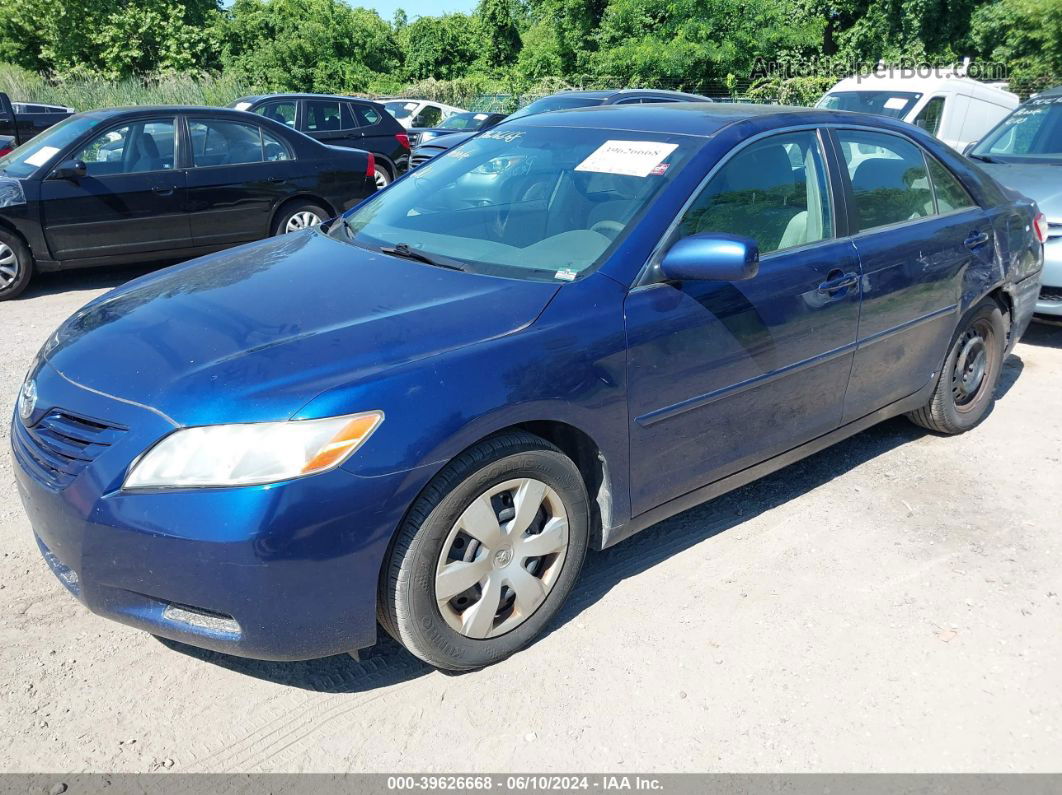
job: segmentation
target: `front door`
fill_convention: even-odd
[[[687,209],[670,242],[690,234],[731,233],[755,239],[762,255],[760,273],[750,280],[730,282],[663,282],[635,287],[625,305],[629,352],[629,387],[632,509],[637,514],[833,430],[840,424],[857,332],[860,295],[858,261],[851,241],[835,239],[834,215],[819,134],[813,130],[779,134],[749,145],[725,163]]]
[[[128,122],[102,133],[68,158],[85,161],[87,176],[71,179],[48,178],[41,185],[42,220],[49,247],[56,260],[69,260],[102,257],[119,257],[187,249],[191,244],[188,218],[185,207],[186,186],[184,173],[175,167],[175,118],[161,118]]]
[[[939,372],[956,318],[964,274],[974,259],[989,261],[994,257],[992,230],[986,216],[948,169],[907,138],[877,131],[842,129],[835,131],[851,187],[853,210],[851,222],[863,273],[863,300],[858,347],[846,400],[845,421],[854,420],[921,390]]]

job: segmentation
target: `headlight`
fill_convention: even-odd
[[[324,472],[338,467],[367,440],[384,419],[383,412],[373,411],[324,419],[196,427],[178,430],[163,439],[134,464],[124,484],[125,489],[173,487],[236,486],[263,484]]]

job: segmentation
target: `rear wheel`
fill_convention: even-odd
[[[12,299],[20,295],[27,287],[32,277],[34,268],[33,259],[27,246],[17,235],[4,229],[0,229],[0,301]]]
[[[387,187],[393,180],[388,170],[384,167],[378,164],[375,167],[374,176],[377,189],[380,190]]]
[[[311,202],[294,202],[281,212],[274,225],[274,235],[280,235],[299,231],[319,225],[330,217],[328,211],[318,205]]]
[[[413,654],[440,668],[457,671],[474,669],[501,660],[529,644],[553,617],[569,593],[582,565],[588,541],[588,502],[581,475],[571,460],[545,440],[527,433],[513,431],[487,440],[459,456],[440,473],[415,503],[398,534],[381,578],[379,613],[381,625]]]
[[[925,407],[907,415],[916,424],[939,433],[956,434],[969,430],[981,422],[991,409],[995,400],[995,391],[1001,373],[1006,341],[1006,328],[1000,307],[994,300],[988,298],[979,303],[965,318],[956,335],[946,357],[937,385],[930,400]]]

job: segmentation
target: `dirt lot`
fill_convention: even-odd
[[[590,560],[572,600],[548,636],[517,657],[482,671],[454,677],[430,670],[389,642],[360,664],[345,656],[294,664],[260,663],[179,647],[90,614],[65,591],[41,562],[13,485],[6,430],[16,391],[33,354],[60,321],[86,301],[138,271],[42,277],[26,299],[0,305],[0,770],[7,771],[574,771],[702,770],[725,771],[1057,771],[1062,769],[1062,462],[1062,329],[1035,325],[1008,361],[996,410],[975,433],[941,439],[896,419],[749,487],[668,521]]]

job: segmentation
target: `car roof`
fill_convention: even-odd
[[[862,113],[791,106],[744,103],[685,102],[669,104],[637,105],[603,105],[531,115],[515,120],[514,124],[544,127],[572,127],[637,132],[660,132],[702,137],[709,137],[725,127],[745,121],[757,120],[761,125],[784,127],[799,124],[853,123],[896,130],[911,130],[911,125],[887,117]]]
[[[945,88],[954,89],[965,88],[978,94],[1016,100],[1016,95],[1001,88],[966,77],[950,73],[933,74],[924,76],[915,74],[905,75],[871,73],[867,75],[862,75],[845,78],[829,89],[826,93],[842,91],[899,91],[927,93]]]
[[[231,104],[239,102],[256,102],[268,99],[329,99],[361,102],[373,104],[377,102],[364,97],[344,95],[288,92],[275,93],[246,96],[235,100]]]
[[[160,105],[143,105],[93,109],[78,114],[84,116],[95,115],[107,117],[112,117],[126,114],[131,115],[152,115],[162,113],[215,113],[227,115],[236,115],[244,113],[233,108],[201,105]]]
[[[618,99],[626,97],[649,96],[663,96],[694,100],[708,99],[697,95],[671,90],[663,90],[640,88],[626,88],[624,89],[587,90],[575,90],[559,92],[550,96],[579,96],[588,98],[611,99]]]
[[[1052,97],[1062,95],[1062,84],[1045,90],[1036,94],[1033,99],[1040,97]]]

